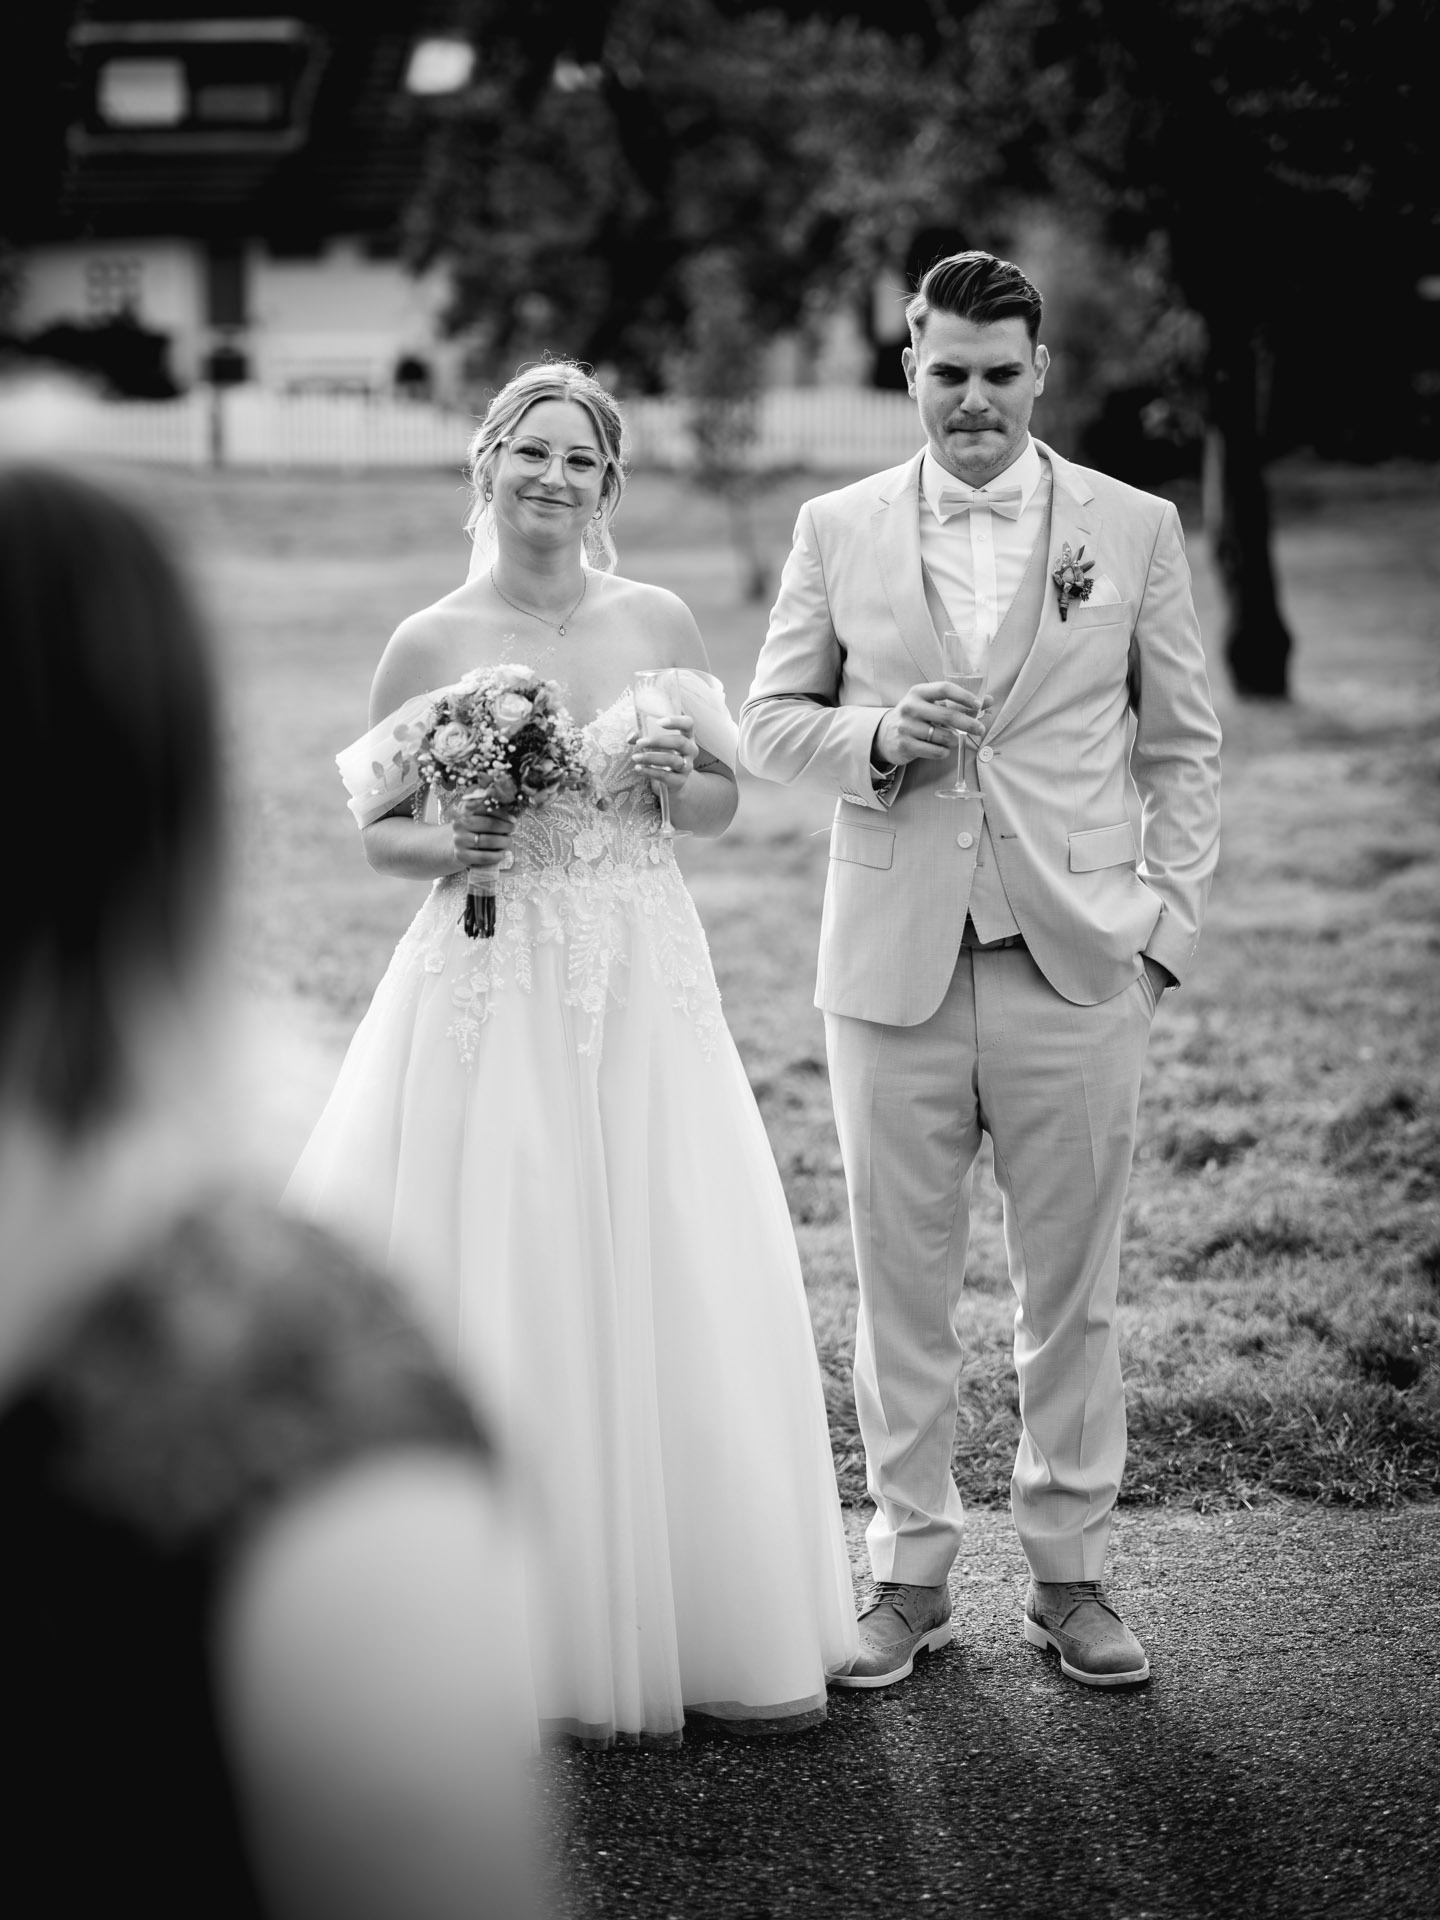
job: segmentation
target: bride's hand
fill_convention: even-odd
[[[454,857],[457,868],[497,868],[509,851],[508,844],[514,829],[514,816],[467,810],[457,815],[451,823]]]
[[[689,715],[678,714],[664,719],[650,719],[648,731],[642,735],[631,734],[632,764],[636,771],[656,782],[664,784],[673,797],[682,789],[694,767],[697,752],[693,720]]]

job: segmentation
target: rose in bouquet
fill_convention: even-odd
[[[440,693],[409,730],[421,785],[415,801],[418,814],[429,791],[436,792],[445,819],[472,808],[489,813],[514,815],[543,804],[560,791],[588,791],[591,776],[583,758],[583,736],[560,704],[558,686],[523,666],[501,665],[472,670],[455,687]],[[495,868],[470,869],[463,924],[470,937],[492,938],[495,928]]]

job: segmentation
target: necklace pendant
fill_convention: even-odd
[[[557,629],[558,634],[562,637],[564,637],[566,633],[566,628],[564,624],[561,624]]]

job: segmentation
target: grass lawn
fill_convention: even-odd
[[[1277,475],[1283,596],[1297,639],[1294,705],[1278,710],[1236,704],[1212,670],[1226,738],[1222,861],[1195,975],[1158,1012],[1144,1091],[1122,1274],[1122,1326],[1132,1416],[1126,1500],[1253,1504],[1280,1494],[1343,1503],[1389,1502],[1440,1493],[1440,724],[1440,491],[1429,474],[1335,476],[1299,467]],[[218,629],[231,704],[241,941],[248,980],[269,995],[302,997],[322,1025],[354,1024],[419,893],[368,872],[330,758],[363,727],[372,666],[393,625],[464,575],[460,485],[442,476],[314,478],[131,476],[186,537]],[[801,1244],[844,1494],[863,1499],[863,1472],[847,1380],[855,1301],[843,1188],[811,986],[826,859],[826,803],[746,781],[738,824],[721,843],[689,843],[683,857],[709,935],[732,1026],[772,1136]],[[719,510],[670,477],[638,476],[618,524],[624,570],[675,588],[693,606],[736,708],[764,630],[764,608],[741,602]],[[967,1500],[1004,1500],[1018,1427],[1009,1351],[1013,1313],[992,1179],[982,1167],[966,1307],[969,1348],[955,1465]],[[821,488],[801,475],[769,486],[758,513],[778,566],[799,500]],[[1218,632],[1214,586],[1198,533],[1191,544],[1203,624]]]

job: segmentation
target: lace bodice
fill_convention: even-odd
[[[493,940],[471,940],[458,929],[466,877],[457,873],[438,882],[396,952],[388,980],[413,982],[417,973],[450,973],[456,1014],[450,1032],[466,1065],[473,1061],[481,1028],[508,991],[532,991],[536,947],[556,942],[565,948],[565,1002],[583,1014],[581,1052],[600,1053],[606,1005],[625,999],[624,976],[636,937],[645,940],[674,1007],[691,1017],[708,1055],[721,1029],[720,999],[703,931],[667,840],[658,835],[659,806],[650,784],[631,765],[628,737],[634,726],[634,707],[627,691],[583,728],[594,788],[586,794],[563,793],[517,820],[509,863],[497,876],[497,926]]]
[[[656,833],[659,817],[658,800],[649,783],[631,766],[629,740],[635,721],[633,702],[627,692],[596,716],[583,730],[594,790],[583,795],[564,791],[544,807],[520,815],[512,840],[514,868],[559,868],[571,874],[576,860],[595,872],[603,862],[656,866],[669,857],[669,850]]]

